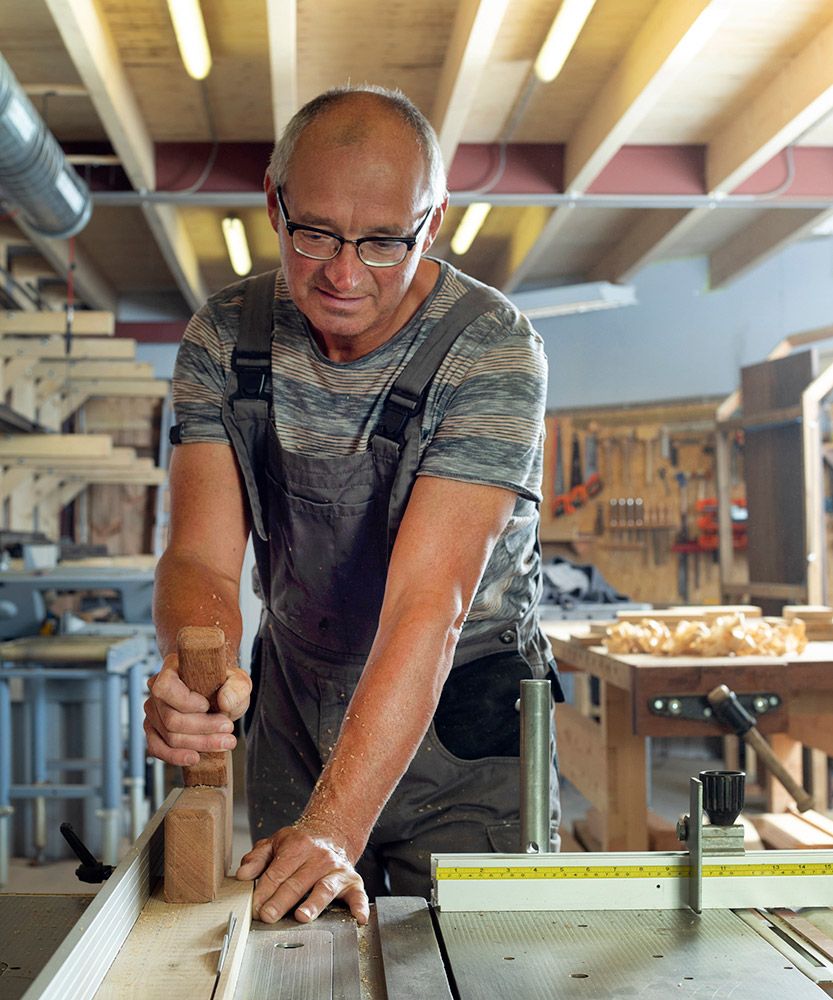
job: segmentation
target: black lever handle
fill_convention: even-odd
[[[115,866],[104,864],[98,861],[80,839],[70,823],[65,822],[60,825],[60,832],[81,862],[75,873],[80,881],[91,884],[100,883],[108,879],[112,873]]]

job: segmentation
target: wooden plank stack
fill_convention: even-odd
[[[93,485],[131,485],[142,490],[164,483],[166,472],[155,465],[156,448],[139,455],[136,447],[115,439],[117,427],[107,433],[89,433],[97,403],[104,401],[122,417],[133,401],[143,400],[146,412],[169,394],[169,381],[155,378],[151,365],[136,361],[136,341],[113,338],[115,325],[112,313],[80,311],[73,318],[71,338],[66,336],[67,318],[63,312],[0,311],[0,393],[11,411],[38,426],[38,432],[6,435],[0,442],[0,499],[3,503],[3,527],[19,531],[38,530],[58,541],[61,511]],[[93,512],[87,511],[81,535],[88,535]],[[145,425],[158,431],[150,414],[145,416]]]
[[[833,641],[833,607],[819,605],[788,605],[783,608],[783,617],[789,621],[799,617],[805,624],[805,629],[808,641]]]

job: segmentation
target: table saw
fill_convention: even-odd
[[[734,1000],[813,1000],[833,993],[833,852],[744,852],[728,828],[702,826],[702,782],[694,778],[684,827],[689,850],[677,852],[433,856],[433,900],[397,897],[377,899],[368,925],[360,928],[342,908],[334,907],[308,926],[286,919],[273,926],[250,921],[251,884],[227,878],[213,903],[165,904],[160,888],[165,816],[180,792],[174,790],[100,892],[95,897],[0,896],[0,996],[9,1000],[109,998],[236,1000],[388,1000],[598,998],[730,997]],[[43,937],[48,927],[60,942],[50,957]]]

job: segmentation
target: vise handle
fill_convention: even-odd
[[[740,702],[735,693],[726,684],[720,684],[707,694],[707,699],[713,710],[716,718],[734,733],[741,737],[756,752],[767,768],[778,780],[795,800],[799,811],[804,812],[814,807],[814,798],[791,775],[758,730],[753,717]]]

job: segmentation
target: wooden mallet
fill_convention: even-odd
[[[184,789],[165,817],[164,893],[166,901],[174,903],[208,902],[214,899],[231,864],[232,824],[232,788],[230,751],[202,753],[198,764],[183,768]],[[176,639],[180,677],[188,688],[208,698],[212,711],[217,711],[216,695],[228,675],[224,632],[218,627],[189,627],[180,630]]]

